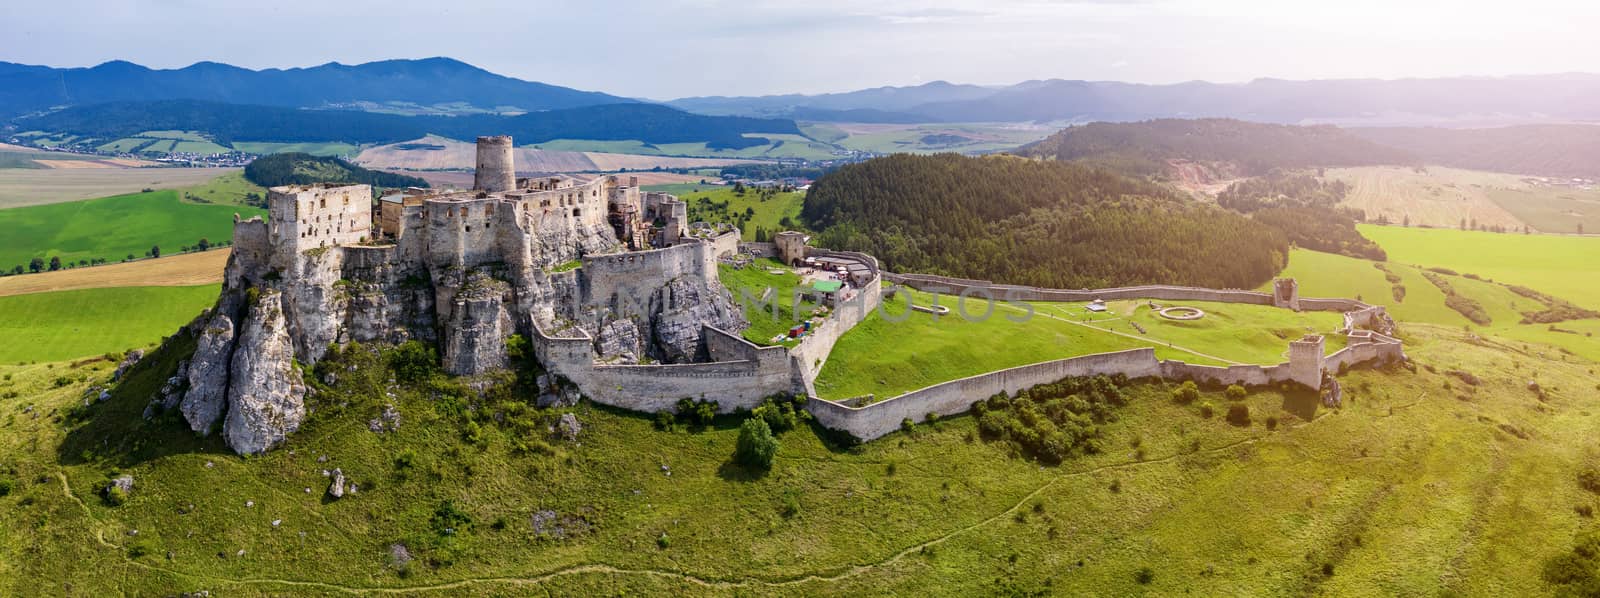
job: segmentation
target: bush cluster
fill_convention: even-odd
[[[1116,421],[1115,409],[1128,404],[1120,389],[1127,384],[1127,378],[1119,374],[1115,376],[1096,376],[1092,378],[1068,378],[1055,383],[1035,386],[1021,391],[1013,398],[1002,393],[972,405],[972,414],[977,418],[980,434],[987,440],[1008,442],[1021,454],[1048,464],[1057,464],[1069,457],[1081,454],[1093,454],[1101,451],[1101,424]]]

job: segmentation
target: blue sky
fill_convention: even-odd
[[[236,2],[225,0],[54,0],[0,2],[0,61],[82,67],[117,58],[166,69],[209,59],[253,68],[307,66],[329,62],[355,63],[381,59],[450,56],[506,75],[616,94],[661,99],[684,96],[825,92],[943,80],[989,85],[1052,78],[1168,83],[1189,80],[1233,82],[1265,77],[1299,79],[1372,77],[1386,78],[1600,71],[1600,3],[1529,0],[1514,2],[1231,0],[1192,2],[1152,0],[902,0],[792,2],[768,0],[543,1],[287,0]]]

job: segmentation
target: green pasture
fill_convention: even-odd
[[[0,229],[7,233],[0,237],[0,265],[9,271],[13,265],[25,265],[34,257],[49,258],[57,255],[65,262],[97,258],[120,262],[128,253],[140,258],[156,244],[165,253],[177,253],[183,245],[194,245],[203,237],[214,243],[232,238],[234,213],[246,218],[265,214],[264,210],[239,205],[219,204],[206,205],[183,201],[178,190],[158,190],[96,199],[0,210]],[[216,183],[220,186],[238,187],[227,183]]]
[[[0,363],[61,361],[141,347],[157,342],[191,320],[215,302],[220,285],[202,285],[190,287],[125,287],[61,291],[0,297]]]

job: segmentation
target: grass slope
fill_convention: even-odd
[[[60,256],[64,262],[98,257],[118,262],[127,255],[142,256],[154,245],[159,245],[165,254],[177,253],[181,246],[195,244],[203,237],[215,242],[232,238],[233,217],[236,212],[245,218],[266,213],[263,209],[223,204],[204,205],[182,201],[177,190],[159,190],[83,201],[0,210],[0,229],[7,233],[0,241],[0,265],[8,269],[17,264],[27,264],[32,257]]]
[[[770,235],[786,229],[779,223],[786,217],[798,226],[805,192],[776,192],[769,196],[763,196],[754,188],[749,189],[742,195],[735,193],[732,187],[726,186],[684,183],[645,186],[646,190],[673,194],[686,203],[691,221],[698,221],[735,223],[735,216],[744,215],[748,209],[753,213],[741,226],[742,240],[754,241],[756,228],[765,228]],[[713,208],[713,204],[720,204],[725,202],[729,205],[726,209]]]
[[[210,284],[187,287],[128,287],[62,291],[0,297],[0,363],[61,361],[144,346],[158,341],[192,319],[215,302],[220,285]]]
[[[126,193],[134,193],[146,188],[157,189],[185,188],[205,184],[221,175],[240,172],[236,169],[179,168],[108,168],[86,169],[34,169],[0,168],[0,209],[84,200]],[[41,156],[58,160],[55,156]]]
[[[4,366],[0,390],[22,395],[0,401],[0,473],[13,483],[0,508],[0,584],[14,594],[149,594],[204,590],[227,595],[341,595],[386,590],[426,596],[529,594],[837,595],[1152,594],[1167,595],[1540,595],[1551,591],[1538,577],[1543,560],[1566,549],[1573,534],[1594,524],[1573,511],[1598,499],[1577,487],[1576,472],[1595,458],[1587,440],[1600,432],[1586,364],[1538,357],[1508,345],[1474,343],[1455,330],[1417,325],[1410,350],[1421,363],[1473,371],[1484,381],[1477,388],[1444,390],[1454,378],[1422,371],[1357,371],[1346,377],[1347,403],[1343,410],[1321,410],[1301,396],[1261,390],[1244,399],[1256,421],[1240,428],[1171,401],[1163,384],[1133,386],[1118,420],[1103,426],[1105,452],[1046,467],[1006,455],[1005,447],[978,440],[972,417],[956,417],[852,449],[829,444],[805,427],[785,434],[772,473],[754,476],[730,463],[738,420],[726,417],[704,431],[657,432],[646,418],[583,405],[569,409],[583,424],[580,444],[550,441],[549,454],[514,452],[522,436],[486,423],[472,443],[437,399],[404,387],[376,393],[354,395],[345,406],[322,405],[287,446],[259,458],[237,458],[165,415],[148,422],[139,415],[182,351],[158,352],[105,402],[73,408],[112,365],[101,361],[80,369]],[[133,475],[136,490],[121,507],[105,504],[99,491],[112,474]],[[361,485],[361,492],[330,502],[321,470],[337,467]],[[376,435],[366,425],[388,400],[401,415],[400,429]],[[471,520],[445,526],[432,522],[444,500]],[[565,538],[534,530],[541,512],[561,523]],[[402,567],[389,557],[393,543],[405,543],[415,560]],[[1550,390],[1542,402],[1521,387],[1532,376]],[[1154,573],[1146,585],[1136,580],[1141,567]],[[1226,406],[1219,392],[1202,400]]]
[[[159,286],[191,286],[220,283],[232,249],[223,248],[202,252],[196,252],[89,267],[15,276],[0,277],[0,296],[6,296],[66,290],[115,287]]]

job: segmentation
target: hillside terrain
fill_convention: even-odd
[[[1288,245],[1281,233],[1232,212],[1194,202],[1164,188],[1075,163],[1027,160],[1002,156],[978,158],[942,154],[930,156],[897,155],[843,167],[819,179],[806,194],[802,217],[816,231],[823,246],[871,253],[893,271],[940,273],[1007,283],[1063,288],[1094,288],[1136,283],[1160,283],[1239,288],[1257,286],[1282,267]]]
[[[1266,124],[1223,119],[1176,120],[1165,119],[1134,123],[1095,123],[1067,128],[1043,140],[1021,147],[1017,153],[1025,156],[1096,164],[1136,176],[1170,178],[1172,162],[1198,163],[1216,168],[1221,164],[1243,176],[1262,176],[1275,169],[1412,163],[1416,159],[1404,152],[1381,146],[1334,127],[1306,127]]]
[[[1427,127],[1354,128],[1349,130],[1357,136],[1413,154],[1427,163],[1466,169],[1563,178],[1580,177],[1592,179],[1600,178],[1600,127],[1587,124],[1542,124],[1488,128],[1454,129]]]

